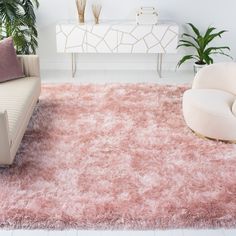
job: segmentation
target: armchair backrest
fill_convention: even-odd
[[[236,95],[236,63],[232,62],[228,62],[230,63],[218,63],[207,66],[199,71],[195,77],[192,88],[195,89],[217,89],[225,91],[233,94]]]

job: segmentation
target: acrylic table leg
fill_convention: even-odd
[[[161,53],[159,53],[157,59],[157,71],[160,78],[162,78],[162,68],[163,58],[163,54]]]
[[[76,72],[77,68],[75,67],[77,67],[76,63],[77,65],[76,60],[76,54],[74,53],[72,53],[71,58],[72,56],[71,63],[72,61],[71,67],[72,65],[72,76],[74,79]]]

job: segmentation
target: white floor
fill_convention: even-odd
[[[78,231],[74,230],[66,231],[52,231],[32,230],[24,230],[4,231],[0,231],[0,236],[236,236],[236,230],[228,230],[220,229],[218,230],[175,230],[159,231],[161,230],[153,231]]]
[[[194,77],[193,72],[189,71],[181,72],[163,72],[163,78],[159,78],[155,71],[79,71],[75,78],[71,78],[71,73],[68,71],[42,71],[41,77],[43,83],[67,83],[86,84],[93,83],[97,84],[112,83],[149,83],[168,84],[172,85],[187,84],[191,84]],[[224,229],[212,230],[188,230],[182,229],[180,230],[176,230],[162,231],[158,230],[154,231],[75,231],[42,231],[38,230],[32,231],[28,230],[0,231],[0,236],[70,236],[236,236],[236,229],[228,230]]]
[[[156,71],[78,71],[75,77],[76,78],[72,78],[70,71],[42,71],[41,76],[43,82],[50,83],[73,83],[86,84],[93,83],[97,84],[116,83],[148,83],[171,84],[191,84],[194,77],[193,71],[188,71],[180,72],[182,71],[172,72],[164,72],[162,78],[159,77]]]

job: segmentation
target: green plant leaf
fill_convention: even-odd
[[[201,36],[199,31],[192,23],[188,23],[188,24],[192,29],[198,38],[199,37]]]
[[[11,36],[13,37],[15,46],[18,54],[28,54],[35,53],[38,45],[37,40],[38,35],[36,27],[36,18],[34,10],[36,8],[40,5],[38,0],[0,0],[0,39]]]
[[[203,60],[206,64],[210,65],[208,64],[213,64],[213,60],[208,54],[204,54],[203,56]]]
[[[193,36],[189,34],[185,33],[183,33],[182,36],[182,38],[186,37],[190,38],[195,41],[195,43],[199,44],[197,43],[199,43],[197,39]]]
[[[223,55],[227,57],[228,57],[233,60],[233,57],[226,53],[222,52],[218,51],[220,52],[213,52],[210,54],[218,54]]]
[[[190,44],[184,43],[180,44],[176,47],[178,48],[183,47],[194,47]]]
[[[225,30],[223,30],[217,33],[211,34],[206,38],[206,45],[207,45],[216,38],[219,37],[221,38],[223,36],[221,35],[228,31]]]
[[[184,63],[189,60],[196,59],[196,56],[192,55],[187,55],[185,56],[178,62],[177,67],[179,67]]]
[[[220,47],[211,47],[206,49],[204,53],[209,54],[213,51],[222,50],[229,50],[230,52],[230,48],[227,46],[222,46]]]
[[[186,44],[190,45],[194,48],[197,49],[197,46],[193,43],[191,41],[185,40],[181,39],[183,40],[179,40],[180,45],[182,44]],[[177,45],[179,46],[177,48],[182,46]]]
[[[214,27],[209,27],[206,32],[204,36],[204,38],[205,38],[209,37],[212,32],[216,30],[216,28]]]

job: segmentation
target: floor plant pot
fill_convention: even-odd
[[[207,66],[207,64],[200,64],[196,62],[194,64],[194,73],[196,74],[203,68]]]

